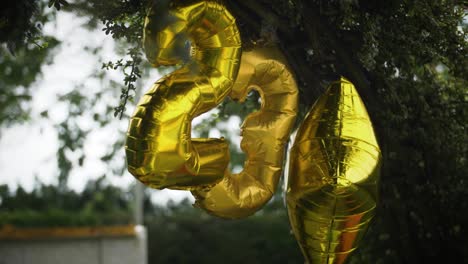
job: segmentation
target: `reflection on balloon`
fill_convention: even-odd
[[[222,178],[229,162],[228,145],[224,139],[191,139],[191,122],[193,118],[217,106],[230,93],[233,83],[237,76],[241,53],[241,41],[234,17],[220,4],[204,1],[186,6],[159,0],[152,7],[145,20],[144,35],[144,48],[148,59],[154,66],[184,63],[181,68],[157,81],[141,99],[130,121],[126,143],[126,152],[129,171],[144,184],[156,188],[191,189],[195,187],[212,185]],[[191,42],[193,54],[187,54],[187,44]]]
[[[333,83],[312,108],[299,130],[291,150],[289,174],[287,188],[287,202],[290,221],[297,240],[306,259],[310,263],[345,263],[349,254],[358,246],[374,214],[377,202],[377,194],[381,154],[370,120],[364,105],[353,85],[343,77],[340,81]]]
[[[226,176],[215,186],[207,190],[199,189],[192,192],[196,198],[196,205],[214,215],[226,218],[240,218],[253,214],[269,201],[277,188],[278,182],[281,175],[284,156],[285,146],[294,123],[297,111],[297,88],[294,78],[286,65],[286,61],[282,56],[280,51],[274,47],[258,48],[242,54],[242,61],[238,77],[230,95],[235,100],[243,101],[251,89],[257,90],[261,96],[262,106],[260,110],[247,116],[242,126],[242,135],[241,148],[246,154],[246,160],[243,171],[237,174],[231,174],[227,172]]]

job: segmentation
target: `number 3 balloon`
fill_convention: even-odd
[[[144,47],[148,59],[154,66],[183,64],[179,69],[157,81],[141,99],[131,119],[127,133],[126,152],[129,171],[138,179],[150,187],[191,190],[196,199],[196,205],[214,215],[226,218],[239,218],[253,214],[269,201],[276,189],[281,175],[285,144],[289,137],[297,112],[297,86],[286,61],[279,50],[274,47],[255,48],[251,51],[242,51],[240,36],[233,16],[220,4],[208,0],[184,5],[179,1],[160,1],[152,6],[145,20]],[[332,89],[317,103],[300,129],[292,151],[287,197],[291,224],[306,259],[312,263],[342,263],[348,252],[355,248],[375,208],[376,173],[380,153],[365,109],[351,84],[342,79],[339,86],[347,89]],[[247,156],[243,171],[232,175],[227,169],[229,161],[228,143],[223,139],[191,139],[191,122],[193,118],[217,106],[227,96],[242,102],[252,88],[261,94],[262,106],[260,110],[247,116],[242,126],[241,148]]]
[[[274,48],[265,48],[243,53],[239,75],[230,95],[234,99],[244,100],[250,88],[256,89],[260,93],[262,100],[261,110],[247,116],[242,126],[242,138],[241,147],[247,157],[243,171],[238,174],[226,174],[222,181],[207,191],[203,190],[192,191],[196,198],[196,205],[215,215],[227,218],[237,218],[247,216],[254,213],[270,200],[277,187],[281,174],[285,145],[287,141],[296,117],[297,107],[297,89],[295,81],[279,51]]]

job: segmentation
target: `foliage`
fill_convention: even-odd
[[[48,7],[52,7],[53,6],[58,10],[60,10],[62,6],[67,6],[70,4],[65,0],[49,0]]]
[[[130,94],[131,92],[135,93],[136,89],[135,83],[139,77],[141,79],[140,65],[142,60],[139,46],[131,49],[127,52],[131,59],[125,61],[123,64],[123,59],[120,59],[114,63],[111,61],[102,65],[102,69],[110,70],[111,69],[115,70],[121,68],[125,76],[124,81],[125,88],[121,90],[120,103],[115,109],[114,116],[117,117],[122,118],[123,115],[126,109],[127,101],[132,100],[134,96]],[[130,72],[125,71],[130,67]]]
[[[13,53],[17,47],[23,46],[28,42],[35,39],[40,34],[41,28],[40,24],[36,24],[37,15],[40,7],[36,1],[24,0],[20,0],[16,1],[9,1],[5,3],[2,3],[2,7],[0,10],[0,44],[6,44],[9,50]]]
[[[179,204],[169,204],[165,211],[147,214],[145,219],[148,229],[149,240],[148,251],[149,263],[219,263],[220,259],[225,263],[301,263],[303,259],[288,225],[287,216],[284,208],[274,209],[278,204],[282,207],[280,199],[271,203],[263,210],[251,217],[241,220],[226,220],[213,217],[191,207],[187,200]]]
[[[106,184],[103,177],[95,181],[90,181],[83,192],[79,193],[71,190],[64,190],[56,186],[37,183],[36,187],[29,193],[21,187],[12,192],[6,185],[0,186],[0,225],[9,224],[21,227],[62,226],[86,226],[93,225],[126,224],[132,222],[130,201],[131,197],[127,192],[118,188]]]
[[[51,52],[59,43],[54,37],[45,37],[42,46],[34,46],[30,48],[21,47],[16,49],[15,56],[4,49],[0,49],[0,85],[1,89],[0,98],[0,124],[7,125],[23,121],[28,119],[29,105],[27,104],[31,99],[31,91],[30,86],[39,77],[42,65],[51,63]]]
[[[103,63],[102,68],[107,70],[114,69],[112,70],[120,69],[124,75],[124,83],[125,87],[121,90],[120,103],[115,109],[114,116],[122,117],[126,109],[127,101],[132,99],[136,89],[135,84],[138,78],[141,78],[142,55],[141,52],[142,30],[145,11],[145,1],[139,0],[133,0],[129,1],[125,0],[116,1],[108,0],[104,1],[98,0],[93,0],[89,1],[77,1],[71,7],[72,10],[76,10],[92,16],[92,19],[101,21],[104,26],[102,29],[106,35],[111,35],[115,40],[124,39],[129,45],[127,52],[130,58],[123,63],[123,59],[112,62]]]
[[[54,14],[46,10],[46,5],[42,2],[27,0],[20,0],[18,1],[4,1],[0,6],[0,107],[0,125],[9,125],[27,120],[29,116],[29,103],[31,99],[31,91],[30,86],[37,80],[41,73],[41,67],[52,62],[52,52],[59,44],[58,40],[51,36],[42,36],[41,32],[43,24],[52,19]]]

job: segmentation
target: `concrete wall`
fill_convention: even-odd
[[[146,229],[141,226],[135,226],[135,235],[130,235],[126,234],[121,236],[113,234],[112,236],[100,235],[85,237],[65,237],[22,239],[14,239],[0,240],[0,264],[147,264],[147,250]]]

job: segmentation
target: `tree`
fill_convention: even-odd
[[[467,30],[466,15],[467,5],[462,1],[382,1],[360,0],[349,1],[297,0],[283,0],[229,1],[224,3],[237,18],[245,49],[272,40],[280,46],[294,70],[300,88],[301,110],[303,115],[329,82],[343,75],[353,82],[364,99],[376,128],[384,158],[382,171],[380,211],[360,250],[353,258],[354,263],[418,263],[467,259],[466,247],[468,243],[464,225],[468,220],[468,203],[464,198],[468,191],[466,178],[468,174],[466,160],[467,148],[466,125],[467,121],[466,92],[468,71],[466,34]],[[90,26],[104,27],[104,32],[113,36],[117,41],[127,43],[128,59],[103,64],[105,69],[122,69],[125,73],[121,102],[116,108],[117,115],[127,114],[125,106],[132,96],[141,68],[145,67],[140,50],[141,30],[146,4],[144,0],[94,1],[76,0],[63,9],[90,17]],[[224,121],[231,113],[229,104],[223,104],[224,114],[216,118]]]
[[[1,91],[0,98],[0,124],[7,125],[17,122],[27,120],[29,108],[26,103],[30,101],[31,97],[31,84],[40,76],[41,66],[51,62],[51,52],[59,43],[54,37],[48,36],[41,36],[41,29],[43,24],[47,21],[53,19],[53,14],[47,11],[43,2],[37,1],[21,0],[19,1],[10,1],[1,4],[0,15],[0,44],[4,44],[0,50],[0,87]]]

